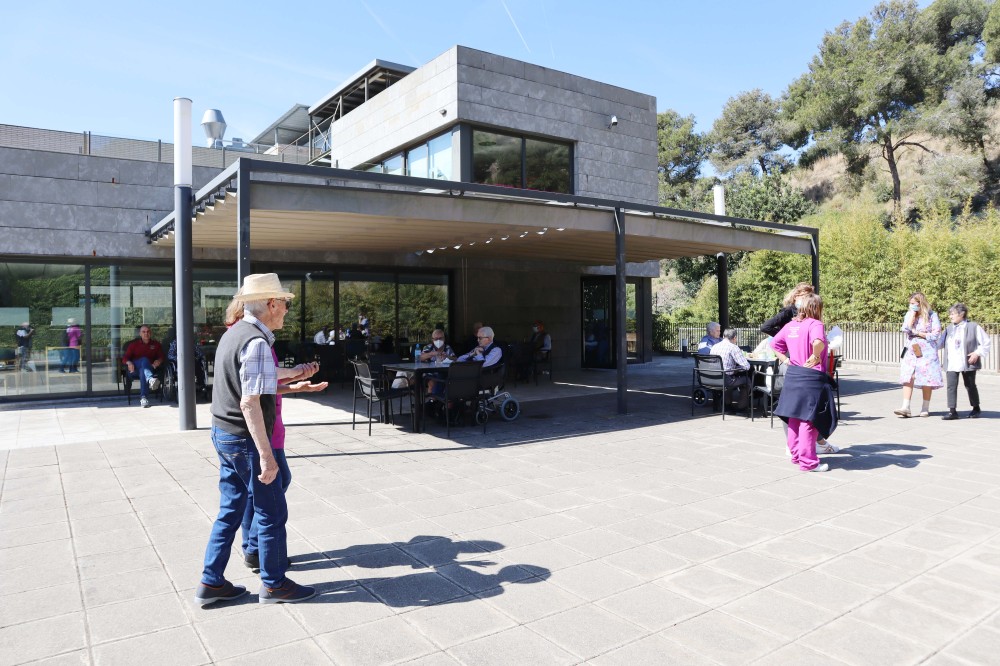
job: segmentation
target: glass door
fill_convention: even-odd
[[[606,276],[582,277],[582,368],[616,368],[615,347],[613,343],[614,325],[614,278]]]

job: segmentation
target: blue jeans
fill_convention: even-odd
[[[213,525],[205,556],[202,583],[217,587],[225,582],[224,574],[230,555],[236,532],[241,527],[248,503],[252,503],[254,518],[259,530],[260,575],[262,583],[269,588],[281,587],[284,582],[287,559],[286,525],[288,514],[281,471],[271,484],[262,484],[257,477],[261,472],[259,456],[252,439],[233,435],[213,426],[212,439],[219,458],[220,507],[218,516]]]
[[[248,501],[242,521],[242,531],[243,537],[242,548],[245,555],[250,555],[258,552],[259,524],[252,503]],[[279,471],[279,476],[272,484],[280,483],[283,493],[287,491],[292,479],[285,455],[284,449],[272,449]]]
[[[148,392],[148,388],[149,379],[155,376],[155,372],[149,359],[144,357],[140,357],[132,361],[134,369],[129,375],[132,379],[138,379],[140,387],[140,397],[146,397]]]

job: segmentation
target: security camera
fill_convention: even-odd
[[[609,122],[608,128],[616,127],[618,123],[618,119],[616,115],[612,115],[610,119],[610,124]]]

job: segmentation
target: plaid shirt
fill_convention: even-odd
[[[243,320],[257,327],[266,336],[266,341],[259,338],[252,339],[240,353],[240,378],[242,395],[273,395],[277,394],[278,381],[275,362],[271,350],[276,336],[261,322],[247,311]]]
[[[721,357],[724,369],[728,372],[741,370],[745,371],[750,369],[750,365],[745,356],[743,350],[724,337],[722,341],[712,346],[710,353]]]

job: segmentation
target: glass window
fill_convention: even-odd
[[[399,175],[404,175],[403,164],[403,156],[402,153],[395,155],[388,158],[384,161],[384,172],[388,174]]]
[[[522,141],[519,137],[481,130],[474,130],[472,138],[473,161],[473,182],[486,184],[521,188],[522,184],[521,171]]]
[[[34,395],[77,392],[86,391],[86,374],[97,359],[87,354],[88,332],[86,328],[85,269],[83,265],[66,265],[3,263],[0,267],[0,399]]]
[[[452,134],[449,132],[429,141],[428,145],[430,156],[429,177],[435,179],[452,180]]]
[[[118,388],[120,360],[126,346],[138,336],[138,330],[144,323],[150,327],[152,338],[163,343],[165,353],[175,336],[173,306],[173,269],[168,267],[114,266],[94,266],[91,270],[91,348],[93,356],[93,391],[110,391]]]
[[[394,277],[390,274],[346,273],[341,276],[340,287],[340,308],[339,319],[343,334],[356,322],[371,339],[380,339],[390,335],[395,336],[396,326],[396,287]]]
[[[552,192],[571,193],[570,173],[570,145],[528,138],[525,141],[526,161],[526,188],[531,189]]]
[[[423,144],[407,152],[407,175],[415,177],[428,178],[428,148],[427,144]]]
[[[449,331],[448,310],[448,276],[432,275],[403,275],[399,281],[399,335],[401,341],[426,343],[430,341],[432,331],[440,324],[444,331]]]

